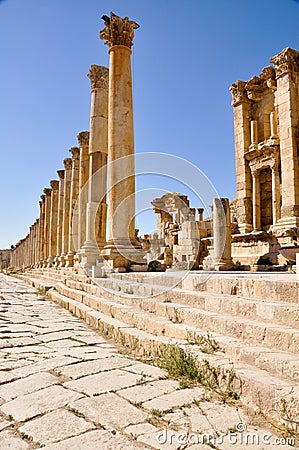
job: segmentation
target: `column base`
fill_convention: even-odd
[[[96,242],[90,241],[86,241],[84,245],[79,251],[80,265],[83,269],[88,271],[91,272],[92,265],[93,266],[95,266],[97,261],[100,257],[100,250]]]
[[[291,228],[298,228],[299,226],[299,217],[294,216],[292,217],[282,218],[278,219],[277,223],[272,225],[271,228],[271,230],[275,233],[276,231],[280,232],[289,230]]]
[[[76,255],[72,252],[69,252],[65,257],[65,267],[73,267],[74,263],[74,255]]]
[[[215,271],[228,271],[233,269],[234,268],[234,264],[232,260],[233,259],[224,260],[226,259],[222,259],[218,261],[217,261],[214,268]]]
[[[58,266],[59,268],[64,267],[65,267],[66,259],[65,260],[66,256],[67,255],[62,254],[61,256],[60,254],[59,261],[59,266]]]
[[[140,270],[144,271],[144,267],[147,267],[146,255],[143,251],[136,249],[132,246],[122,246],[108,245],[100,252],[106,261],[105,267],[109,271],[116,271],[123,272],[132,269],[137,272],[138,266],[140,266]]]
[[[47,260],[47,267],[49,268],[53,267],[54,263],[54,257],[50,256],[49,256]]]
[[[60,256],[58,255],[54,258],[54,262],[53,266],[56,268],[58,268],[60,263]]]

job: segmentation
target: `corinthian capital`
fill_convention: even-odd
[[[274,65],[277,79],[287,73],[294,72],[299,72],[299,52],[293,49],[289,48],[284,48],[281,52],[270,59],[270,60]]]
[[[55,180],[51,180],[50,183],[50,187],[51,185],[52,190],[58,190],[59,186],[59,181]]]
[[[72,155],[72,159],[79,159],[79,157],[80,151],[78,147],[71,147],[69,150],[69,151]]]
[[[87,131],[81,131],[77,136],[78,142],[80,147],[88,146],[89,144],[89,132]]]
[[[50,188],[44,188],[43,193],[44,191],[45,196],[50,196],[52,191],[52,189]]]
[[[91,85],[92,90],[97,88],[108,89],[109,72],[108,68],[104,66],[92,65],[87,75],[90,79]]]
[[[65,158],[63,161],[64,166],[65,170],[70,170],[72,167],[72,159],[70,158]]]
[[[100,39],[104,40],[106,45],[110,47],[117,45],[122,45],[131,48],[133,44],[134,33],[134,29],[139,28],[139,25],[134,21],[129,20],[128,17],[122,18],[118,16],[111,12],[109,17],[104,15],[102,18],[104,20],[105,28],[100,31]]]
[[[232,84],[231,88],[230,86],[230,91],[232,95],[232,105],[235,106],[240,103],[249,101],[247,94],[246,87],[246,82],[239,80]]]

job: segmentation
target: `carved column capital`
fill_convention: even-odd
[[[89,132],[87,131],[81,131],[77,136],[78,142],[80,147],[89,146]]]
[[[109,77],[109,70],[108,68],[104,66],[92,65],[87,75],[89,77],[91,84],[91,89],[93,90],[99,88],[104,89],[108,89]]]
[[[60,179],[63,180],[64,179],[65,171],[66,170],[58,170],[57,173]]]
[[[139,28],[139,25],[134,21],[128,19],[128,17],[122,18],[118,16],[111,12],[109,17],[104,15],[102,18],[104,20],[105,28],[100,31],[100,39],[104,40],[106,45],[108,45],[110,48],[116,45],[121,45],[130,48],[133,46],[134,30]]]
[[[51,185],[52,190],[58,190],[59,186],[59,181],[55,180],[51,180],[50,183],[50,187]]]
[[[44,188],[44,190],[43,191],[46,197],[51,195],[52,189],[50,188]]]
[[[69,151],[72,155],[72,159],[79,159],[80,151],[78,147],[73,147],[69,149]]]
[[[249,102],[246,89],[246,82],[239,80],[238,80],[230,86],[230,91],[232,95],[232,106],[236,106],[241,103],[245,102]]]
[[[42,202],[46,201],[45,200],[45,196],[43,193],[40,197]]]
[[[284,48],[281,52],[270,59],[270,60],[274,65],[275,70],[276,74],[276,78],[279,78],[287,73],[295,72],[299,72],[299,52],[293,49],[289,48]]]
[[[65,170],[70,170],[72,166],[72,158],[65,158],[63,161],[64,166]]]

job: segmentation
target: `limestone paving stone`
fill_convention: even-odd
[[[122,368],[130,365],[132,362],[130,359],[118,356],[113,356],[115,357],[110,357],[93,360],[84,362],[76,363],[69,365],[60,367],[56,369],[56,372],[66,377],[74,379],[80,378],[84,376],[90,375],[104,371],[110,370],[118,368]]]
[[[149,415],[131,404],[126,400],[121,398],[114,393],[107,393],[109,394],[104,394],[91,398],[84,398],[70,403],[69,406],[83,414],[88,419],[107,428],[116,428],[118,429],[123,428],[129,425],[145,422]]]
[[[167,374],[163,369],[158,368],[158,367],[143,363],[140,362],[133,364],[128,368],[124,369],[132,372],[147,375],[156,378],[164,378],[168,375]]]
[[[19,431],[29,436],[33,441],[43,445],[56,442],[78,435],[95,428],[95,426],[82,418],[80,418],[71,412],[61,409],[59,409],[46,414],[41,417],[29,421],[19,428]]]
[[[116,352],[109,349],[107,349],[94,346],[83,346],[81,347],[74,347],[67,349],[64,350],[64,354],[66,354],[66,356],[72,356],[78,358],[80,358],[86,360],[91,360],[111,356]]]
[[[4,404],[0,408],[1,412],[7,415],[11,415],[16,421],[24,421],[34,417],[34,416],[48,412],[57,408],[65,406],[70,401],[78,399],[83,396],[78,393],[59,386],[52,386],[33,393],[24,395]]]
[[[99,394],[132,386],[141,380],[140,375],[126,372],[122,370],[117,369],[109,371],[91,375],[77,379],[77,380],[65,382],[64,385],[66,387],[91,396]]]
[[[61,366],[79,361],[79,359],[73,357],[63,356],[53,354],[53,356],[49,356],[40,361],[33,364],[29,364],[27,365],[23,364],[19,364],[17,368],[13,370],[15,375],[19,377],[26,376],[38,372],[52,370]]]
[[[25,450],[29,449],[29,445],[23,440],[10,430],[5,430],[0,433],[0,449],[7,450]]]
[[[151,400],[143,403],[143,407],[150,410],[155,409],[161,411],[165,411],[173,408],[180,407],[186,404],[189,404],[195,401],[198,401],[204,398],[205,390],[201,388],[195,388],[187,389],[183,389],[166,394]]]
[[[70,330],[66,331],[52,332],[44,334],[39,334],[38,337],[39,340],[45,343],[53,341],[56,341],[60,339],[69,338],[73,336],[73,330]]]
[[[12,423],[7,420],[1,418],[0,425],[0,431],[4,430],[7,427],[11,425],[11,424]]]
[[[179,382],[171,380],[158,380],[152,382],[136,386],[118,391],[118,394],[132,402],[145,402],[152,399],[176,390],[179,388]]]
[[[97,430],[95,431],[91,431],[82,435],[78,437],[74,437],[63,441],[62,442],[44,447],[44,450],[139,450],[144,448],[144,446],[130,440],[126,437],[117,432],[113,432],[105,430]]]
[[[8,383],[4,385],[0,386],[0,398],[2,398],[6,401],[10,401],[17,397],[37,391],[41,389],[57,383],[59,379],[53,375],[49,373],[37,373],[39,374],[34,374],[25,378]]]

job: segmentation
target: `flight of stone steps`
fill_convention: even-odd
[[[179,272],[153,273],[112,274],[109,278],[103,278],[92,281],[83,275],[75,274],[66,270],[40,269],[27,272],[24,278],[39,288],[45,288],[51,299],[63,306],[95,328],[109,335],[141,356],[157,354],[171,344],[179,345],[202,361],[207,360],[214,367],[233,368],[242,381],[241,401],[278,419],[283,417],[299,419],[299,284],[292,274],[245,274],[239,273],[223,274],[217,273],[210,276],[202,272],[184,274]],[[220,348],[207,354],[199,342],[202,335],[205,341],[215,340]]]

